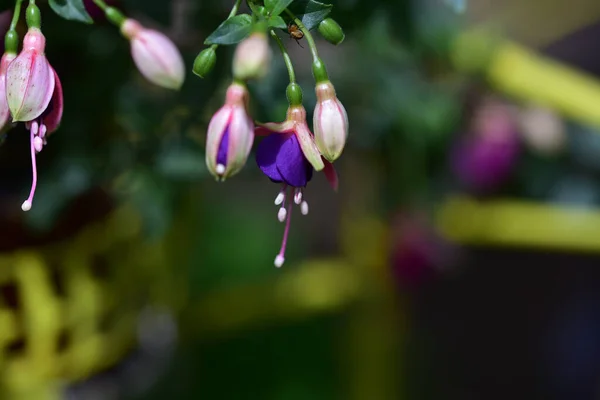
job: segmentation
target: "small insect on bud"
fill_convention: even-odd
[[[327,18],[320,22],[318,26],[318,30],[322,37],[332,44],[337,45],[341,44],[345,40],[345,35],[340,25],[336,21],[331,18]]]
[[[216,61],[216,54],[215,50],[211,47],[209,47],[200,52],[194,61],[193,68],[193,73],[201,78],[203,78],[211,72],[215,65]]]
[[[235,78],[240,80],[259,79],[263,77],[267,74],[271,59],[271,51],[266,33],[256,31],[237,45],[235,52],[233,63],[233,74]]]

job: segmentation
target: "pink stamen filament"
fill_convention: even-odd
[[[287,215],[286,224],[285,228],[281,247],[279,252],[275,260],[275,267],[281,267],[285,260],[285,252],[290,229],[292,209],[293,202],[292,198],[293,192],[293,188],[289,196],[286,196],[285,202],[287,203]]]
[[[28,211],[32,208],[32,203],[36,188],[37,184],[37,176],[36,155],[35,140],[39,125],[35,122],[31,124],[30,135],[30,145],[32,165],[32,184],[29,196],[27,200],[23,203],[21,207],[23,211]]]

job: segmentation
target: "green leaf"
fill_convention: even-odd
[[[302,22],[306,28],[310,30],[318,26],[319,23],[330,13],[333,6],[330,4],[326,4],[313,0],[297,0],[289,8],[291,12],[297,16]]]
[[[264,4],[266,9],[270,16],[274,17],[279,15],[291,4],[293,0],[265,0]]]
[[[269,23],[268,24],[270,28],[275,28],[286,29],[287,25],[283,18],[279,16],[274,16],[269,19]]]
[[[250,34],[252,27],[252,17],[247,14],[240,14],[225,21],[212,33],[209,36],[205,41],[204,44],[209,45],[213,44],[226,45],[236,44],[245,38]]]
[[[49,3],[54,12],[63,18],[69,20],[77,21],[89,24],[93,23],[93,20],[87,12],[83,3],[83,0],[49,0]]]

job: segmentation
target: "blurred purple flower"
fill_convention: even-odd
[[[451,153],[451,168],[461,184],[476,192],[485,192],[492,191],[505,182],[512,172],[520,154],[520,143],[516,126],[509,107],[494,101],[487,101],[477,110],[469,133],[458,140]]]
[[[392,262],[393,274],[399,287],[403,290],[413,291],[433,280],[444,266],[450,259],[448,251],[448,247],[429,225],[424,217],[412,215],[404,215],[399,218],[394,227],[394,236],[392,249]]]

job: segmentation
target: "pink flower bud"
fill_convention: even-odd
[[[313,125],[316,144],[323,157],[332,162],[342,154],[348,134],[348,118],[344,107],[341,102],[337,99],[333,85],[328,80],[317,84],[316,88],[317,102],[313,117]]]
[[[55,84],[55,75],[44,54],[45,46],[45,37],[38,28],[30,28],[24,38],[22,51],[9,65],[6,73],[7,97],[8,105],[14,121],[30,121],[40,116],[46,109],[53,95]]]
[[[234,83],[227,90],[225,105],[218,110],[212,118],[208,127],[206,147],[206,162],[210,172],[219,179],[224,179],[238,173],[246,162],[254,140],[254,123],[247,113],[246,106],[248,99],[247,89],[242,85]]]
[[[127,19],[121,27],[122,34],[130,40],[132,56],[138,69],[148,80],[157,85],[171,89],[178,89],[182,86],[185,76],[185,69],[183,59],[179,51],[172,41],[165,35],[157,31],[145,28],[135,20],[131,19]]]
[[[0,61],[0,93],[6,93],[6,74],[9,64],[16,58],[16,54],[12,53],[5,53]],[[0,132],[4,132],[10,128],[12,124],[10,124],[10,112],[6,96],[2,95],[0,98]]]
[[[271,51],[266,34],[263,32],[255,32],[236,46],[233,63],[233,73],[235,78],[241,80],[256,79],[264,77],[268,71],[271,59]]]

